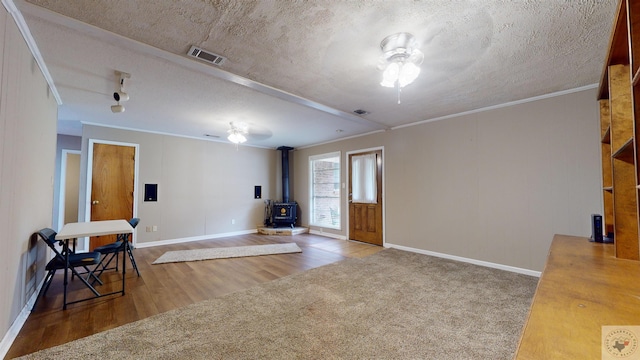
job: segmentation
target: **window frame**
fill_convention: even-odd
[[[309,225],[324,228],[342,230],[341,212],[342,214],[342,164],[341,151],[335,151],[335,152],[313,155],[309,156],[309,163],[308,161],[309,170]],[[337,220],[337,224],[331,224],[333,218],[329,212],[329,223],[316,221],[316,214],[318,210],[316,206],[318,198],[323,198],[314,193],[316,181],[316,171],[314,168],[314,163],[325,159],[337,159],[337,169],[331,169],[339,171],[336,177],[334,174],[333,191],[338,193],[336,198],[335,196],[335,203],[338,211]],[[323,197],[326,198],[334,198],[334,197]]]

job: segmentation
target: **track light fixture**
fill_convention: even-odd
[[[113,97],[117,104],[111,106],[111,111],[114,113],[120,113],[125,111],[125,107],[119,103],[124,102],[129,100],[129,96],[124,90],[124,85],[125,79],[130,78],[130,74],[123,72],[115,71],[116,78],[118,82],[119,89],[113,93]]]
[[[129,96],[127,93],[120,91],[116,91],[118,92],[114,92],[113,96],[116,101],[127,101],[129,100]]]
[[[125,110],[124,106],[118,103],[117,105],[113,105],[111,106],[111,110],[113,113],[117,113],[124,112]]]

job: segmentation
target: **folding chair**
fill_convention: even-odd
[[[126,251],[136,272],[140,276],[132,251],[128,236],[130,234],[123,234],[117,236],[117,241],[112,243],[97,247],[94,250],[102,255],[100,262],[96,267],[97,277],[100,277],[104,271],[114,269],[118,272],[119,262],[119,253]],[[135,229],[139,222],[140,218],[132,218],[129,222],[131,226]],[[115,257],[115,267],[108,267]],[[124,257],[123,259],[123,265],[124,263]]]
[[[53,230],[49,228],[44,228],[37,233],[40,237],[54,253],[54,257],[48,262],[45,268],[47,271],[43,285],[37,297],[32,309],[34,309],[40,297],[45,295],[48,290],[50,285],[57,270],[61,270],[66,268],[65,249],[62,241],[57,241],[55,237],[57,233]],[[90,278],[94,278],[92,282],[98,281],[99,285],[103,283],[92,273],[94,272],[87,267],[100,263],[100,253],[96,252],[79,253],[75,253],[69,249],[66,250],[69,251],[69,262],[68,269],[70,269],[73,275],[77,276],[96,296],[100,295],[88,281]],[[86,271],[80,274],[75,268],[82,267]],[[61,245],[62,251],[55,247],[57,242]],[[86,278],[81,275],[87,274]]]

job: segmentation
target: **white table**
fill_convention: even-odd
[[[71,223],[65,224],[54,239],[63,241],[63,249],[65,256],[66,266],[64,270],[64,296],[63,309],[66,309],[67,305],[77,302],[88,300],[93,298],[80,299],[67,304],[67,295],[68,273],[69,261],[68,257],[69,253],[69,240],[84,237],[118,234],[133,234],[133,227],[125,220],[108,220],[104,221],[98,221]],[[123,256],[123,267],[122,290],[105,294],[99,294],[88,282],[83,281],[93,292],[96,297],[106,296],[118,293],[125,294],[126,256]]]

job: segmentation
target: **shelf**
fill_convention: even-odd
[[[620,160],[627,162],[634,162],[634,155],[633,142],[634,144],[633,138],[631,138],[626,141],[621,147],[612,154],[612,158]]]
[[[606,144],[610,144],[610,127],[611,126],[607,127],[603,136],[602,135],[601,143]]]
[[[603,230],[607,233],[613,233],[615,238],[615,258],[640,261],[639,222],[639,206],[640,186],[637,179],[640,174],[640,169],[636,163],[636,154],[640,149],[640,143],[635,142],[635,137],[640,137],[640,0],[618,0],[618,6],[609,43],[609,50],[604,66],[598,96],[600,110],[601,160],[602,164]]]
[[[629,64],[629,55],[628,38],[626,18],[626,10],[625,1],[619,1],[617,12],[617,16],[615,18],[609,43],[609,50],[601,78],[598,99],[609,99],[608,74],[608,66],[616,64]]]
[[[632,84],[633,86],[637,86],[639,81],[640,81],[640,69],[637,70],[632,79]]]
[[[630,60],[632,66],[633,82],[634,86],[640,79],[640,34],[638,30],[640,30],[640,3],[634,0],[633,1],[629,0],[627,3],[627,21],[628,33]]]

